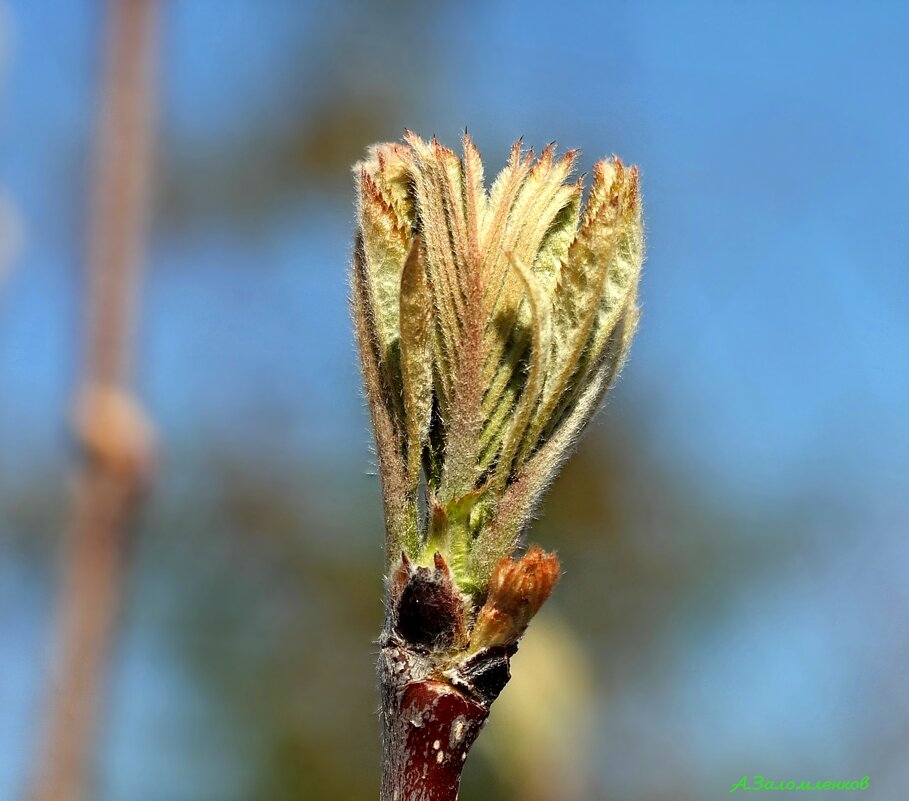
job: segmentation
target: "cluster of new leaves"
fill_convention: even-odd
[[[377,145],[355,169],[358,183],[358,230],[353,263],[353,306],[367,396],[372,413],[385,507],[389,564],[405,552],[418,563],[429,564],[435,552],[443,554],[462,590],[484,592],[497,563],[512,552],[539,498],[614,379],[625,359],[638,317],[636,296],[644,248],[637,171],[614,159],[597,162],[586,208],[582,209],[583,182],[571,180],[576,151],[557,158],[551,145],[536,158],[516,143],[505,168],[487,191],[480,154],[465,134],[463,158],[438,143],[407,133],[403,143]]]

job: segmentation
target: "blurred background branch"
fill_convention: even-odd
[[[37,763],[33,801],[80,801],[92,795],[88,787],[99,714],[130,529],[142,493],[151,475],[151,430],[132,395],[131,382],[135,312],[147,219],[156,0],[110,0],[107,56],[96,154],[86,290],[87,345],[74,418],[74,431],[81,458],[75,474],[70,530],[57,615],[57,648],[44,735]]]

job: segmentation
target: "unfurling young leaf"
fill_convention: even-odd
[[[637,170],[612,159],[597,163],[586,209],[581,209],[582,183],[571,180],[576,151],[557,159],[551,144],[537,158],[516,143],[505,168],[487,193],[480,156],[466,134],[463,159],[434,140],[428,142],[408,132],[403,143],[377,145],[356,169],[359,186],[358,240],[354,268],[354,308],[367,394],[373,416],[386,510],[389,570],[404,552],[417,563],[429,565],[436,550],[451,564],[457,586],[480,597],[485,592],[494,566],[514,549],[539,498],[615,378],[627,354],[637,318],[637,285],[644,251]],[[468,505],[469,515],[445,512]]]

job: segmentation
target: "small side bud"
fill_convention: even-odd
[[[83,391],[78,400],[74,417],[74,429],[80,444],[88,456],[135,483],[137,488],[145,487],[151,475],[154,458],[154,432],[144,412],[130,396],[112,385],[92,384]]]
[[[517,642],[523,634],[531,620],[551,594],[560,574],[560,567],[557,555],[543,551],[539,546],[534,544],[522,558],[516,561],[508,557],[502,559],[494,570],[485,604],[479,612],[470,638],[470,650],[474,651],[499,645],[506,645]]]

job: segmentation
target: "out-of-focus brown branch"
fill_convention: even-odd
[[[150,475],[152,456],[150,428],[130,393],[132,344],[140,264],[147,220],[156,0],[110,0],[108,47],[96,157],[96,171],[89,240],[86,319],[87,335],[84,370],[74,415],[75,435],[81,447],[81,461],[76,470],[72,514],[59,607],[54,674],[32,796],[33,801],[80,801],[89,795],[87,787],[104,673],[119,594],[129,528]]]

